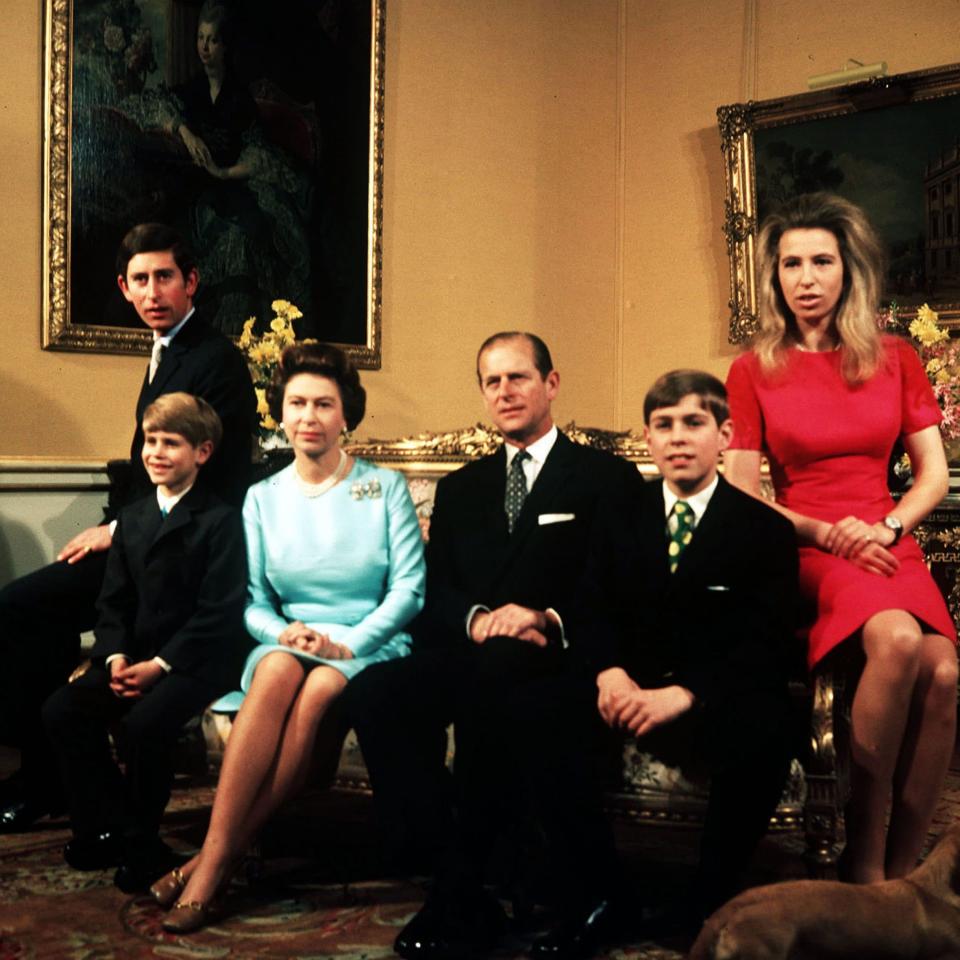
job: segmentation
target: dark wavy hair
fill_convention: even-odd
[[[129,262],[134,256],[143,253],[170,251],[185,280],[197,266],[197,258],[189,245],[176,230],[165,224],[153,222],[139,224],[130,229],[121,242],[115,260],[117,273],[126,280]]]
[[[317,375],[333,380],[339,388],[346,425],[351,431],[359,425],[365,415],[366,392],[361,384],[358,372],[351,359],[339,348],[330,344],[304,342],[291,344],[282,353],[266,391],[266,397],[271,415],[279,423],[282,419],[283,398],[287,384],[296,375],[306,373]]]
[[[726,387],[720,380],[708,372],[692,369],[677,369],[661,375],[648,390],[643,404],[644,424],[649,425],[651,417],[655,410],[678,405],[687,396],[692,394],[697,396],[703,409],[708,410],[714,417],[718,426],[730,418]]]
[[[498,343],[518,339],[526,340],[532,350],[534,366],[545,380],[554,368],[552,359],[546,343],[537,335],[524,331],[502,331],[489,336],[481,345],[477,354],[476,366],[478,382],[480,380],[479,363],[483,354]]]
[[[233,51],[236,44],[238,28],[236,14],[221,0],[206,0],[200,7],[197,19],[197,31],[202,23],[210,24],[216,27],[225,48],[226,62],[228,69],[233,67]]]

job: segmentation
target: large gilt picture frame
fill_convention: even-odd
[[[901,317],[912,315],[920,304],[928,302],[948,326],[960,327],[960,63],[782,98],[721,106],[717,110],[725,168],[726,194],[724,231],[729,255],[731,295],[728,340],[735,344],[745,342],[757,329],[757,302],[754,259],[757,230],[766,214],[792,195],[826,189],[863,206],[881,235],[889,257],[885,301],[896,303]]]
[[[269,326],[273,299],[291,301],[305,314],[294,326],[299,340],[311,337],[342,345],[362,368],[381,367],[382,168],[385,0],[70,0],[44,0],[44,74],[43,348],[148,355],[151,337],[117,287],[113,257],[122,235],[137,222],[160,221],[174,225],[196,251],[201,279],[194,305],[212,326],[236,338],[248,317],[256,317],[255,334]]]

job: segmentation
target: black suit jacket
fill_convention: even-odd
[[[175,671],[205,679],[226,689],[237,685],[246,656],[253,645],[242,624],[246,593],[246,553],[240,513],[196,484],[164,519],[153,493],[122,510],[109,552],[107,568],[97,605],[98,613],[92,657],[105,657],[122,652],[133,663],[160,655]]]
[[[143,440],[142,419],[145,408],[162,394],[183,391],[206,399],[220,416],[223,426],[223,438],[213,456],[201,471],[198,483],[205,485],[228,503],[240,506],[250,481],[252,439],[256,426],[256,400],[249,371],[243,356],[227,337],[209,327],[196,312],[174,338],[164,354],[152,384],[145,375],[136,407],[136,426],[130,452],[130,478],[125,490],[119,491],[112,499],[115,507],[108,507],[107,519],[111,519],[119,508],[149,494],[153,489],[141,460]]]
[[[605,522],[605,545],[591,563],[592,620],[602,658],[596,667],[621,666],[642,686],[655,687],[678,684],[692,691],[702,707],[744,708],[748,714],[760,693],[782,696],[796,645],[794,634],[797,603],[798,556],[794,526],[775,510],[728,484],[722,477],[673,575],[669,571],[662,481],[647,482],[633,504],[615,508]]]
[[[635,466],[610,454],[575,444],[560,433],[526,500],[512,535],[508,532],[504,507],[506,459],[504,448],[445,477],[438,483],[427,548],[427,589],[425,606],[415,628],[418,642],[430,646],[467,641],[465,620],[470,609],[477,604],[493,609],[510,602],[540,610],[553,607],[566,621],[589,550],[598,505],[607,497],[619,498],[642,483]]]

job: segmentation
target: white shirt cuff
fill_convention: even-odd
[[[546,614],[552,615],[558,626],[560,631],[560,639],[562,648],[566,650],[569,646],[569,642],[566,637],[562,619],[557,611],[553,608],[547,608],[545,611]]]
[[[472,621],[475,615],[479,612],[489,612],[489,607],[481,604],[475,604],[469,609],[465,622],[466,632],[467,638],[472,640],[471,627]]]

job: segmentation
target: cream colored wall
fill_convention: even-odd
[[[724,373],[733,351],[725,343],[728,284],[723,236],[723,180],[715,113],[717,104],[803,92],[807,75],[836,69],[848,58],[887,60],[893,73],[956,61],[957,0],[928,0],[913,6],[894,0],[852,5],[816,0],[801,5],[765,0],[387,0],[383,370],[366,374],[370,414],[360,434],[384,437],[463,426],[483,417],[472,383],[473,350],[485,334],[504,327],[527,326],[548,338],[564,378],[557,419],[604,426],[639,426],[643,393],[657,372],[682,363]],[[3,348],[0,352],[0,456],[109,457],[125,455],[131,429],[130,412],[144,368],[144,359],[40,351],[42,0],[6,0],[0,45],[0,300],[3,305]]]
[[[956,39],[960,4],[955,0],[925,0],[918,4],[871,0],[857,4],[820,0],[798,4],[780,0],[673,0],[666,2],[627,0],[627,68],[624,293],[627,321],[624,331],[623,424],[633,426],[642,423],[642,400],[646,387],[659,372],[677,365],[701,367],[723,376],[737,350],[726,343],[729,285],[726,249],[722,231],[724,212],[723,168],[715,113],[716,105],[802,93],[809,76],[839,69],[851,57],[866,63],[886,60],[892,74],[958,61]]]

